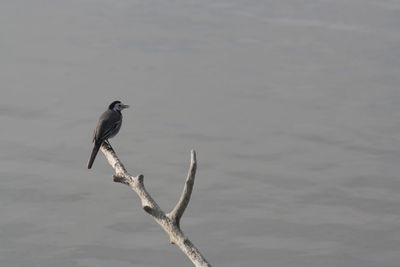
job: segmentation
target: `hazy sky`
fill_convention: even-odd
[[[400,2],[391,0],[219,1],[133,1],[128,0],[32,1],[2,0],[0,4],[0,120],[2,125],[0,139],[0,266],[21,267],[190,266],[190,262],[169,240],[156,223],[141,210],[137,196],[126,187],[112,182],[112,170],[100,154],[89,172],[85,167],[91,148],[91,136],[98,117],[113,100],[119,99],[132,106],[124,114],[124,123],[118,136],[110,141],[131,174],[144,173],[146,188],[166,211],[172,208],[179,197],[189,162],[189,151],[193,148],[198,152],[199,167],[192,200],[183,218],[182,229],[213,266],[323,267],[398,267],[400,260],[400,137],[400,54]]]

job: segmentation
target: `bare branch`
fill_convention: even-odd
[[[115,152],[109,143],[105,142],[102,143],[101,149],[102,151],[109,163],[114,169],[116,173],[116,175],[122,175],[127,174],[127,172],[125,168],[121,162],[120,161]]]
[[[189,258],[196,267],[211,267],[211,266],[189,239],[185,236],[180,228],[180,220],[190,200],[194,182],[196,169],[196,154],[194,150],[191,151],[191,162],[187,178],[183,190],[182,194],[175,208],[167,215],[165,213],[154,200],[144,187],[144,176],[141,174],[137,176],[133,176],[128,173],[116,154],[111,145],[104,142],[101,147],[101,150],[109,163],[115,171],[115,175],[113,176],[114,182],[122,183],[129,186],[138,196],[140,198],[143,209],[161,226],[168,235],[170,239],[170,242],[178,246],[183,253]]]
[[[180,198],[178,202],[172,211],[166,215],[173,220],[179,227],[180,223],[180,220],[185,210],[189,203],[191,196],[195,178],[196,171],[197,167],[196,154],[194,150],[191,150],[191,160],[189,169],[184,187]]]

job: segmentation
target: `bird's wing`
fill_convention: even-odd
[[[122,122],[122,115],[114,111],[109,110],[105,112],[100,116],[94,135],[94,142],[98,143],[102,143],[105,140],[113,136],[117,133]]]
[[[120,127],[122,120],[118,120],[107,124],[107,128],[105,128],[103,133],[102,134],[102,139],[105,140],[107,139],[114,134],[115,134],[115,131],[118,131],[119,126]]]

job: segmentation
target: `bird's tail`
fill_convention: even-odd
[[[101,144],[99,144],[95,143],[89,160],[87,165],[88,169],[91,169],[92,166],[98,152],[100,148]]]

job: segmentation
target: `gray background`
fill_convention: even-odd
[[[15,267],[190,266],[189,261],[168,240],[157,224],[140,209],[136,195],[126,187],[112,182],[112,170],[100,154],[90,172],[85,167],[91,148],[91,135],[97,119],[111,101],[118,99],[130,105],[120,135],[110,141],[132,174],[144,173],[147,188],[165,210],[172,208],[180,194],[187,169],[191,147],[198,151],[199,169],[192,201],[183,219],[183,229],[214,266],[329,267],[400,267],[400,163],[400,89],[400,2],[392,0],[331,0],[243,1],[236,0],[174,1],[83,0],[77,1],[21,1],[1,0],[0,5],[0,120],[1,124],[0,147],[0,266]]]

